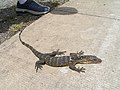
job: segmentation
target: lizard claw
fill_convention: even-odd
[[[52,51],[57,53],[55,54],[57,55],[63,55],[67,52],[65,51],[59,51],[59,49],[56,51]]]
[[[83,67],[81,68],[79,67],[77,68],[78,70],[77,69],[78,73],[83,72],[85,73],[85,68]]]
[[[42,70],[43,67],[41,63],[39,62],[41,61],[37,61],[35,64],[35,68],[37,73],[38,69]]]
[[[40,69],[42,70],[43,67],[41,66],[42,67],[37,67],[35,68],[36,70],[37,73],[39,68]]]
[[[38,66],[35,66],[36,71],[37,73],[38,69],[42,70],[43,66],[42,68],[42,65]]]
[[[85,53],[81,50],[82,51],[76,53],[80,56],[84,54]]]

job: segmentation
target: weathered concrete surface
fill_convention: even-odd
[[[119,90],[120,88],[120,55],[120,36],[119,38],[120,32],[120,24],[119,17],[120,1],[116,0],[112,1],[112,0],[101,1],[97,0],[72,0],[61,7],[65,7],[63,8],[58,9],[50,14],[50,13],[44,16],[26,28],[22,35],[22,39],[28,43],[33,46],[38,50],[42,52],[50,52],[59,48],[61,50],[67,50],[66,56],[71,52],[74,52],[82,50],[87,54],[93,54],[101,58],[104,61],[100,64],[92,65],[76,65],[79,66],[84,66],[86,69],[86,73],[81,73],[79,74],[71,70],[67,67],[60,68],[50,67],[45,65],[42,71],[35,73],[34,64],[38,59],[30,51],[30,50],[25,47],[20,43],[18,38],[18,34],[9,40],[4,43],[0,46],[0,90]],[[70,13],[63,11],[65,10],[70,12]],[[111,15],[110,11],[113,11]]]

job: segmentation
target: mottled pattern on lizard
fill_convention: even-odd
[[[70,69],[76,71],[80,73],[81,72],[85,72],[85,68],[81,67],[83,68],[78,68],[80,67],[76,68],[75,65],[78,64],[97,64],[102,62],[102,60],[97,57],[93,55],[83,55],[84,52],[80,51],[79,53],[70,53],[70,56],[55,56],[57,55],[61,55],[65,53],[66,51],[59,52],[59,48],[57,51],[53,51],[52,53],[42,53],[33,48],[32,46],[28,44],[23,41],[22,40],[20,36],[22,32],[22,30],[19,34],[19,38],[21,43],[27,47],[33,52],[35,56],[39,58],[39,59],[35,64],[35,68],[37,73],[38,69],[41,69],[41,71],[43,67],[41,66],[46,64],[53,67],[60,67],[69,66]]]

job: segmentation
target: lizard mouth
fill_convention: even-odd
[[[101,63],[103,61],[101,59],[97,59],[96,62],[97,63]]]
[[[100,59],[96,59],[98,60],[84,60],[79,63],[83,64],[98,64],[102,62],[102,60]]]

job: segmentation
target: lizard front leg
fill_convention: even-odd
[[[74,53],[70,53],[70,56],[80,56],[84,54],[85,53],[81,50],[80,52]]]
[[[85,54],[84,53],[84,52],[81,50],[82,51],[76,53],[80,56]]]
[[[38,68],[42,70],[43,67],[41,66],[45,64],[46,63],[42,60],[38,60],[40,61],[36,61],[35,65],[36,73],[38,70]]]
[[[72,70],[79,72],[77,73],[84,72],[85,72],[85,68],[84,67],[80,68],[80,67],[77,68],[75,67],[76,63],[74,62],[70,62],[69,64],[69,68]]]

